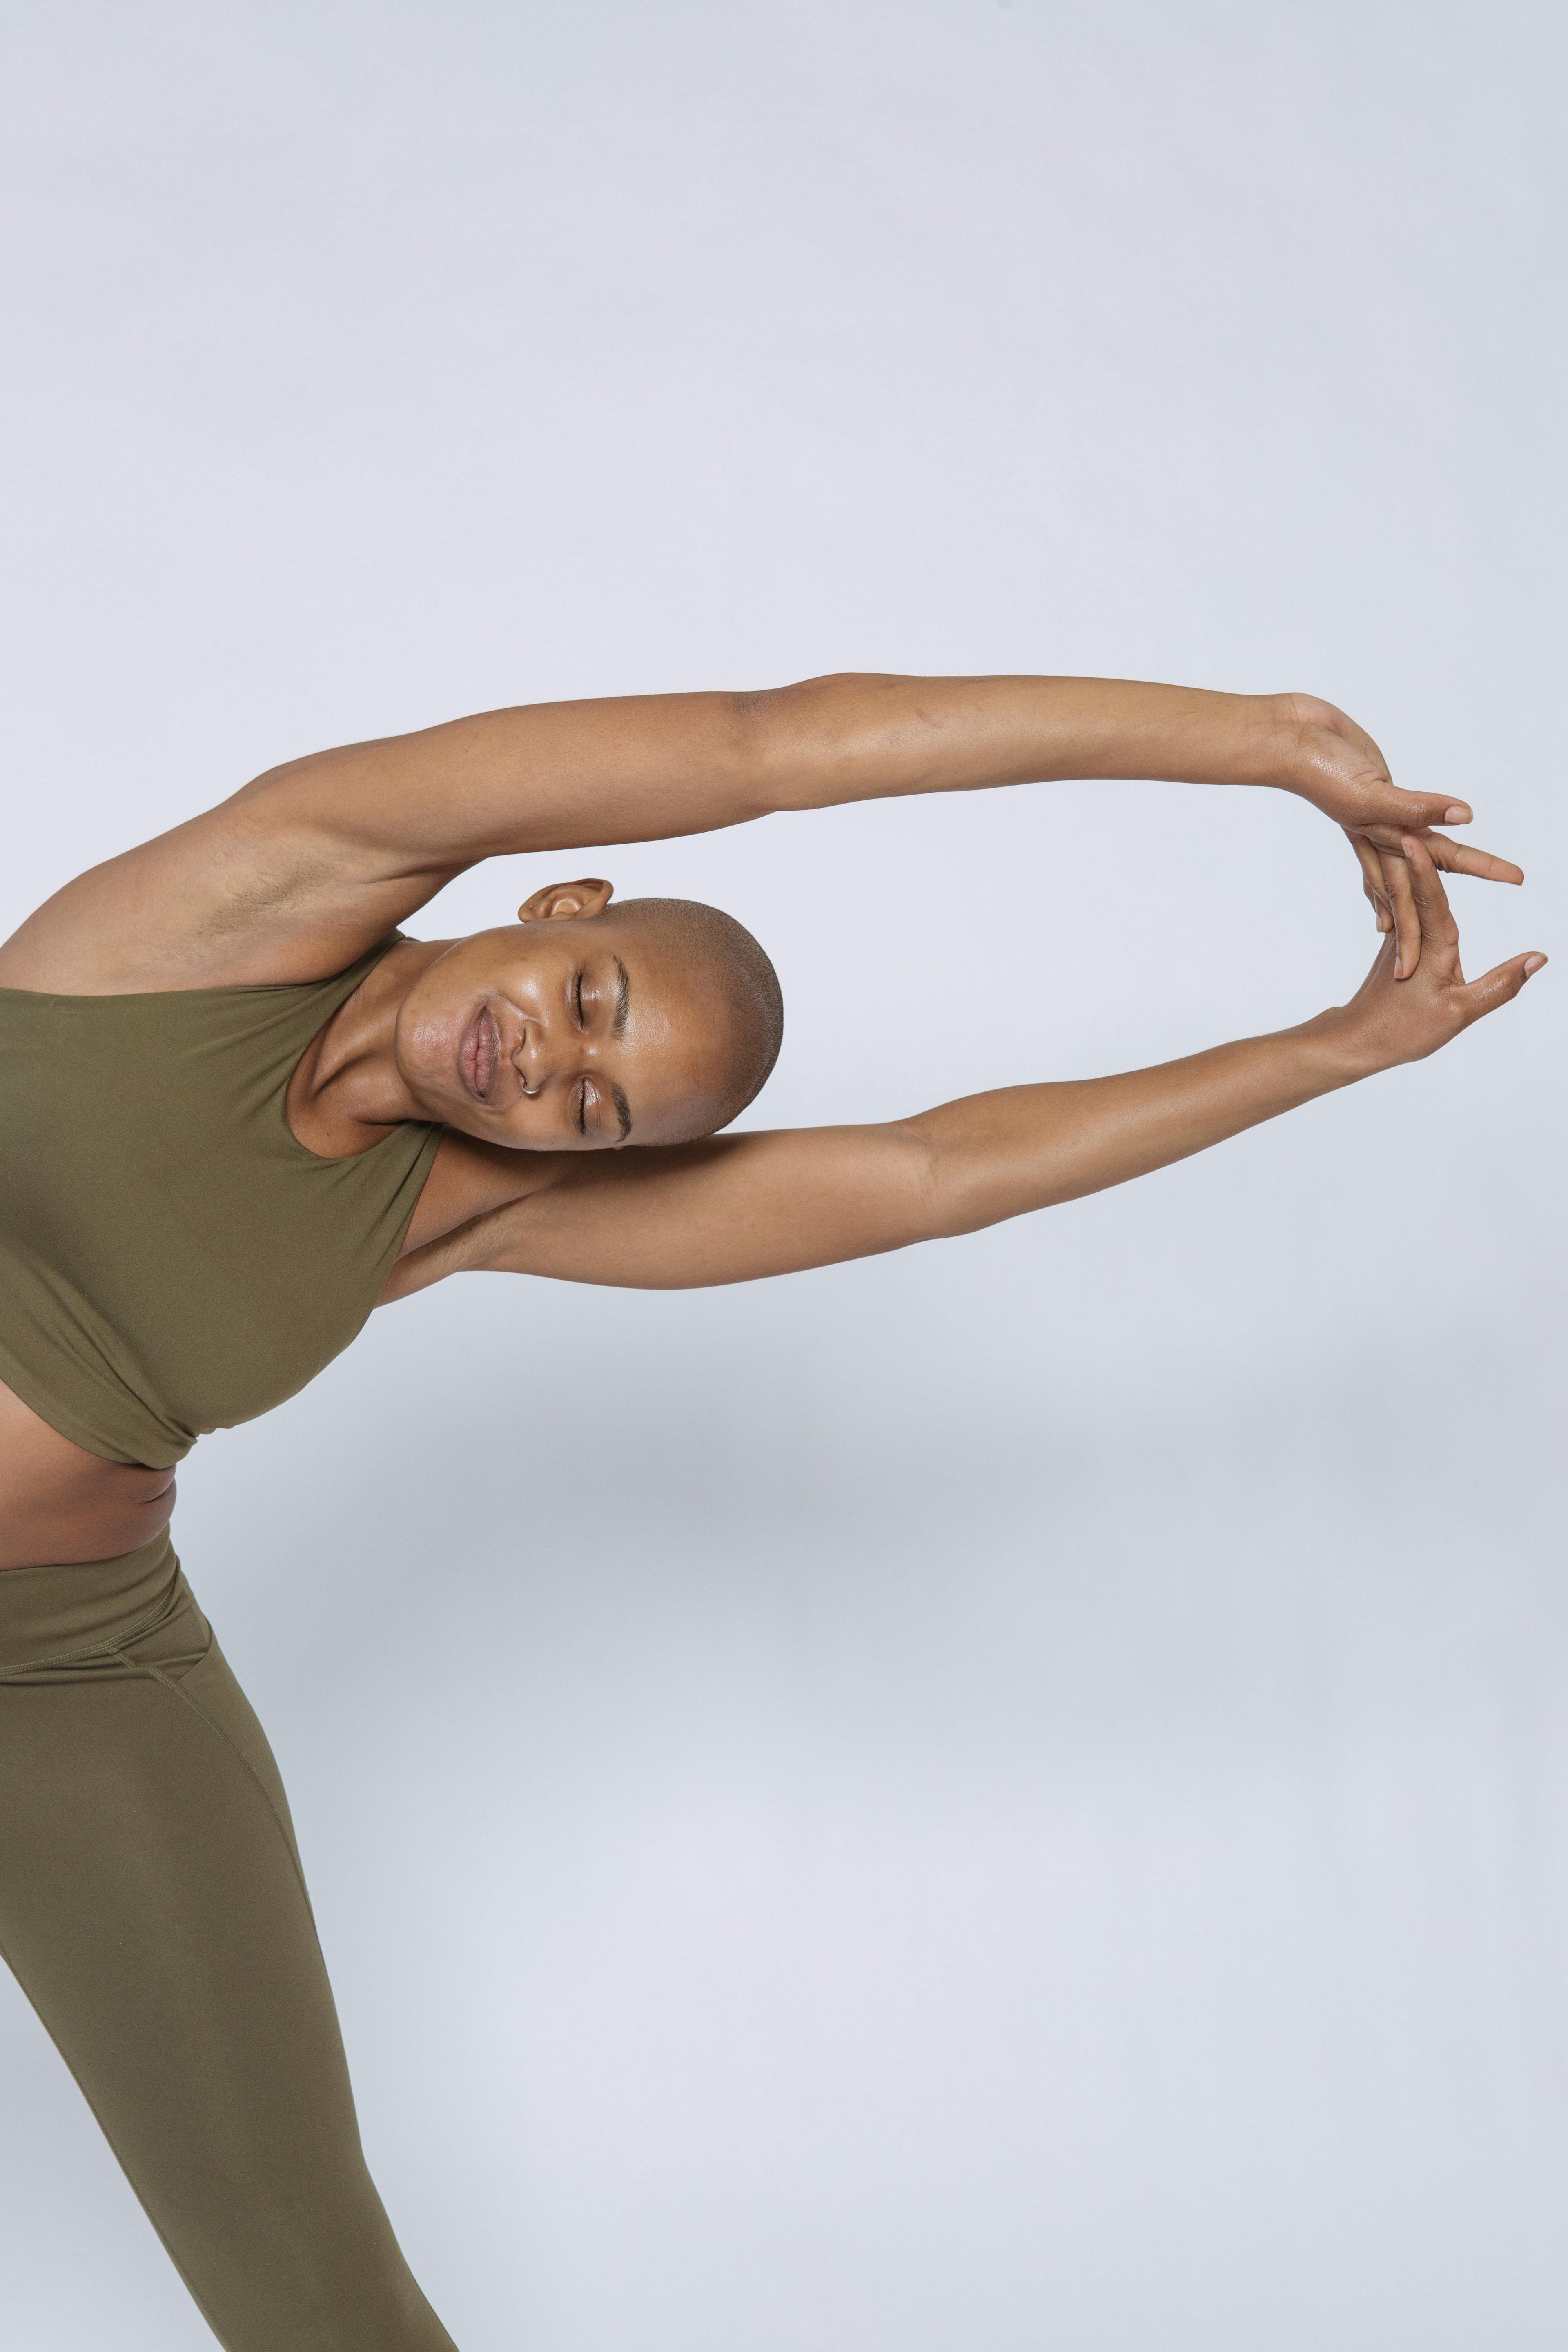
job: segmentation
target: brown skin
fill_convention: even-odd
[[[151,1540],[169,1521],[174,1504],[174,1472],[116,1464],[93,1454],[64,1437],[28,1408],[9,1388],[0,1383],[0,1568],[109,1558]]]
[[[1418,834],[1441,869],[1519,883],[1519,867],[1430,831],[1470,817],[1465,804],[1396,788],[1373,740],[1335,707],[1306,695],[1240,696],[1136,682],[1030,677],[917,678],[848,674],[762,692],[673,695],[530,706],[471,717],[398,738],[338,748],[272,770],[214,809],[79,877],[30,917],[0,950],[0,985],[95,992],[320,979],[342,969],[463,871],[489,856],[668,837],[862,800],[1059,779],[1131,777],[1277,788],[1306,799],[1348,832],[1362,859],[1366,887],[1400,905],[1401,838]],[[1407,923],[1406,961],[1419,950]]]
[[[391,950],[302,1057],[289,1087],[287,1115],[299,1139],[324,1157],[345,1156],[369,1147],[399,1120],[431,1120],[509,1150],[569,1151],[682,1141],[719,1125],[733,1042],[726,1005],[645,923],[611,907],[610,883],[591,878],[540,890],[520,908],[520,922],[452,941],[410,942]]]
[[[1423,950],[1411,979],[1400,982],[1392,934],[1354,997],[1297,1027],[1113,1077],[996,1089],[889,1124],[721,1136],[650,1155],[545,1157],[512,1193],[465,1223],[405,1251],[386,1286],[390,1301],[458,1271],[497,1270],[653,1289],[718,1285],[778,1275],[968,1232],[1131,1180],[1376,1072],[1426,1057],[1517,993],[1544,957],[1521,953],[1468,984],[1460,967],[1458,932],[1436,866],[1418,838],[1401,841]]]
[[[1373,1072],[1423,1056],[1514,995],[1543,957],[1521,954],[1467,985],[1438,868],[1518,883],[1520,869],[1431,830],[1469,819],[1468,807],[1394,788],[1375,744],[1333,707],[1302,696],[1238,697],[1126,682],[1027,677],[915,679],[849,676],[758,694],[677,696],[525,708],[318,755],[270,772],[205,815],[77,877],[0,946],[0,986],[86,994],[315,980],[344,967],[467,867],[489,856],[683,834],[841,802],[1065,777],[1131,776],[1266,785],[1302,796],[1347,830],[1386,940],[1352,1001],[1290,1030],[1114,1078],[999,1089],[883,1125],[672,1141],[708,1125],[731,1052],[722,1007],[594,881],[550,886],[521,909],[521,924],[456,942],[410,943],[390,954],[301,1056],[286,1106],[299,1139],[330,1158],[365,1148],[401,1118],[443,1118],[449,1128],[384,1297],[395,1299],[455,1271],[489,1268],[652,1288],[735,1282],[942,1237],[1129,1180]],[[111,1557],[154,1534],[174,1507],[170,1475],[99,1462],[0,1391],[0,1563]],[[627,1149],[616,1090],[633,1117]]]

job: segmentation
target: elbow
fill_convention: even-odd
[[[746,690],[715,694],[710,759],[726,794],[742,823],[771,814],[784,805],[778,790],[782,724],[773,705],[775,690]]]
[[[909,1209],[911,1242],[928,1242],[957,1238],[995,1221],[978,1200],[972,1176],[964,1168],[964,1155],[945,1148],[941,1141],[912,1124],[905,1129],[909,1149]]]
[[[915,1148],[913,1181],[921,1240],[954,1240],[1075,1197],[1087,1187],[1052,1180],[1040,1169],[1021,1171],[981,1147],[920,1132],[917,1125],[910,1135]]]
[[[738,777],[761,803],[756,814],[823,807],[861,793],[846,789],[845,766],[856,758],[868,717],[867,698],[881,688],[897,688],[902,681],[877,674],[845,672],[813,677],[766,689],[732,693],[725,697]]]

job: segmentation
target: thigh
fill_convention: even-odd
[[[89,2102],[147,2212],[222,2344],[245,2352],[451,2352],[450,2341],[406,2268],[363,2160],[338,2025],[277,1769],[261,1728],[182,1582],[183,1598],[154,1631],[87,1664],[0,1683],[0,1946]]]

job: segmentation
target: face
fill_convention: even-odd
[[[521,909],[521,921],[456,941],[420,972],[398,1010],[395,1045],[398,1069],[424,1115],[486,1140],[522,1150],[580,1150],[683,1139],[710,1129],[727,1068],[728,1039],[722,1010],[648,929],[607,909],[609,885],[580,882],[540,892]]]

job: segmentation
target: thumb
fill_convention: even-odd
[[[1396,815],[1405,826],[1428,827],[1446,824],[1465,824],[1473,821],[1473,811],[1468,803],[1442,795],[1421,794],[1400,789],[1390,782],[1371,786],[1367,797],[1376,804],[1381,821],[1394,821]]]
[[[1544,954],[1534,950],[1516,955],[1465,986],[1460,992],[1468,1021],[1478,1020],[1518,996],[1528,979],[1543,967],[1548,960]]]

